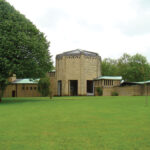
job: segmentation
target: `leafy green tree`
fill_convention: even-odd
[[[41,96],[50,96],[50,81],[48,77],[43,77],[45,78],[41,78],[38,83],[38,88],[39,92],[43,95]]]
[[[120,75],[122,75],[124,80],[133,82],[134,81],[141,81],[148,80],[150,77],[150,66],[146,58],[147,57],[145,57],[140,54],[136,54],[132,56],[128,55],[129,54],[124,54],[118,61],[118,68]]]
[[[48,50],[49,46],[49,43],[43,33],[38,30],[35,25],[24,16],[14,9],[9,3],[4,0],[0,0],[0,88],[2,94],[3,92],[7,84],[7,80],[12,74],[16,74],[18,78],[37,78],[45,76],[45,73],[51,70],[52,68],[52,63],[50,54]],[[0,100],[2,95],[1,93],[0,96]]]
[[[129,63],[130,68],[129,68],[130,78],[127,79],[130,81],[142,81],[149,80],[150,78],[150,65],[147,61],[146,57],[143,56],[139,54],[135,54],[137,55],[132,56]]]
[[[131,56],[129,54],[125,53],[124,52],[123,56],[118,59],[118,64],[117,65],[118,71],[118,75],[121,75],[125,81],[126,81],[131,78],[132,74],[130,74],[130,64],[129,63],[131,59]]]
[[[113,76],[118,75],[117,60],[109,58],[105,58],[102,62],[101,67],[102,71],[102,75],[105,76]]]
[[[8,83],[7,80],[0,78],[0,101],[1,103],[1,98],[3,95],[3,93]]]
[[[131,55],[125,53],[123,56],[116,60],[115,60],[108,58],[104,59],[102,63],[102,75],[109,75],[111,76],[118,75],[122,76],[125,81],[133,82],[136,81],[140,81],[149,80],[150,78],[150,65],[145,57],[140,54],[136,54],[132,56],[129,56]]]

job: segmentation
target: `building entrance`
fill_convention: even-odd
[[[60,79],[58,82],[58,96],[62,96],[62,81]]]
[[[93,84],[93,80],[87,80],[87,95],[94,95],[94,92],[93,87],[94,89]]]
[[[70,80],[70,96],[77,96],[78,94],[78,80]]]
[[[12,93],[12,97],[15,97],[16,95],[16,93],[13,89]]]

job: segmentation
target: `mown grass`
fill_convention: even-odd
[[[0,150],[150,150],[150,106],[145,107],[145,97],[54,97],[52,101],[48,98],[42,98],[4,98],[3,101],[0,105]]]

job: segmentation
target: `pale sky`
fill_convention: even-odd
[[[60,53],[71,50],[78,49],[82,49],[99,53],[102,59],[109,57],[114,58],[119,58],[123,53],[134,54],[139,53],[147,57],[147,58],[150,63],[150,0],[6,0],[35,24],[40,31],[45,33],[47,40],[51,42],[50,47],[50,51],[53,56],[53,60],[55,60],[55,56]]]

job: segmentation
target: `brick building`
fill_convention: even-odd
[[[78,49],[75,50],[65,52],[56,56],[56,72],[50,73],[50,78],[54,88],[53,89],[53,95],[64,96],[87,95],[94,95],[94,90],[93,79],[98,77],[101,76],[101,67],[100,69],[101,57],[96,53]]]
[[[101,67],[100,69],[101,57],[96,53],[78,49],[70,51],[68,51],[63,53],[56,56],[56,64],[55,71],[50,72],[49,74],[51,85],[52,94],[55,96],[68,96],[87,95],[94,95],[94,90],[93,79],[98,77],[101,76]],[[40,94],[37,89],[37,85],[38,81],[27,79],[16,79],[15,75],[9,79],[11,84],[7,86],[7,87],[4,93],[4,97],[25,97],[40,96]]]
[[[83,96],[90,95],[98,95],[96,88],[102,88],[103,92],[103,96],[111,96],[112,92],[116,92],[120,95],[124,96],[143,95],[150,95],[150,81],[146,82],[139,82],[131,83],[123,82],[122,84],[122,77],[118,76],[117,77],[107,76],[101,76],[101,57],[96,53],[78,49],[70,51],[68,51],[63,53],[56,56],[56,66],[55,68],[56,70],[49,73],[52,95],[55,96],[76,96],[85,95]],[[34,97],[41,96],[41,95],[38,91],[38,80],[24,79],[16,79],[15,75],[8,79],[10,83],[7,87],[4,93],[4,97]]]
[[[40,96],[40,93],[38,91],[38,86],[37,86],[39,79],[35,80],[31,79],[16,79],[16,75],[14,74],[13,76],[9,78],[9,81],[10,83],[6,88],[4,92],[4,97],[36,97]]]

